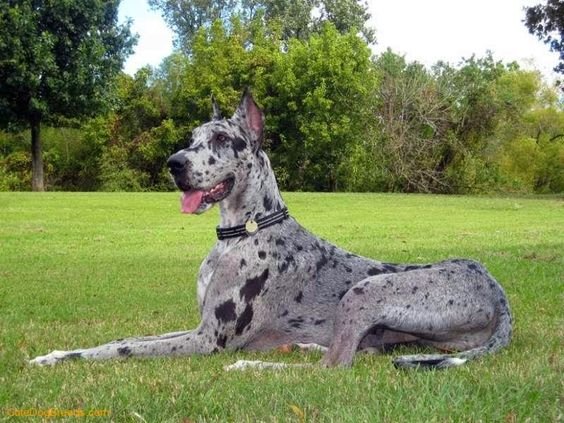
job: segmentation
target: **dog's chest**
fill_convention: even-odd
[[[201,311],[207,291],[216,271],[222,259],[233,251],[233,246],[225,243],[220,243],[213,249],[205,260],[201,264],[199,273],[197,289],[198,301]]]

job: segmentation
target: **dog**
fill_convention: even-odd
[[[394,359],[395,366],[401,368],[445,368],[461,365],[470,359],[494,352],[509,344],[512,331],[511,311],[503,289],[481,264],[471,260],[455,259],[424,265],[384,263],[349,253],[310,233],[291,217],[280,194],[268,157],[261,148],[264,135],[264,114],[246,90],[232,118],[223,118],[214,100],[212,120],[194,129],[190,146],[172,155],[167,163],[175,183],[182,192],[181,208],[184,213],[201,214],[217,203],[220,208],[220,224],[216,229],[218,240],[199,270],[197,293],[201,321],[197,329],[154,336],[122,339],[92,348],[58,351],[31,360],[33,364],[48,365],[76,358],[97,360],[124,357],[181,356],[238,350],[253,351],[269,350],[286,345],[316,345],[326,350],[321,363],[325,367],[350,366],[357,351],[384,351],[401,344],[416,344],[438,348],[442,353],[400,356]]]

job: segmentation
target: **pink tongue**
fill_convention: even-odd
[[[195,190],[184,192],[181,198],[181,211],[184,213],[194,213],[199,207],[202,201],[202,196],[203,198],[204,193],[203,191]]]

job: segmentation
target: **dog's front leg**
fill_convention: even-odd
[[[46,355],[37,357],[29,361],[31,364],[44,365],[53,365],[66,360],[75,359],[104,360],[116,358],[162,356],[175,356],[199,354],[209,354],[217,350],[217,346],[209,332],[201,326],[195,330],[183,332],[177,332],[156,336],[150,336],[138,338],[126,338],[91,348],[66,351],[54,351]]]

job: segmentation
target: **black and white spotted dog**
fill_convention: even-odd
[[[267,350],[290,344],[313,344],[328,348],[321,363],[326,366],[349,366],[358,350],[383,350],[402,343],[417,343],[453,353],[403,356],[394,360],[395,366],[443,368],[462,364],[469,359],[499,350],[510,342],[512,327],[509,305],[503,289],[481,265],[473,261],[457,259],[426,265],[402,265],[379,262],[349,253],[311,234],[290,217],[281,196],[268,158],[261,148],[263,137],[264,115],[247,91],[231,119],[223,119],[214,101],[214,119],[194,129],[191,146],[170,157],[168,164],[176,184],[183,193],[181,203],[183,212],[201,214],[218,202],[221,212],[221,222],[217,229],[218,241],[201,266],[198,279],[198,296],[202,323],[194,330],[120,340],[92,348],[53,352],[33,359],[32,363],[43,365],[52,364],[72,358],[107,359],[118,357],[179,356],[213,353],[225,350]]]

